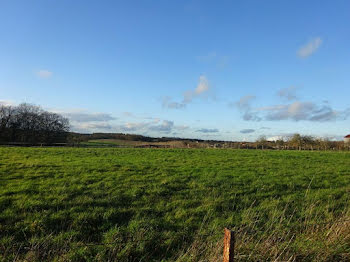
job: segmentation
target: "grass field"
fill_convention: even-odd
[[[106,148],[11,148],[1,147],[0,152],[0,261],[26,260],[31,261],[221,261],[223,227],[235,229],[237,233],[236,252],[238,261],[321,261],[350,261],[350,152],[318,152],[204,149],[148,149]]]

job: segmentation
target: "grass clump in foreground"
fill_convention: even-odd
[[[0,148],[0,260],[9,261],[176,261],[217,261],[221,260],[223,227],[231,227],[237,231],[236,255],[238,261],[348,261],[350,257],[350,215],[349,211],[350,179],[350,154],[346,152],[316,152],[195,149],[161,149],[71,148]]]

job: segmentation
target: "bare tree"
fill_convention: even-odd
[[[260,136],[257,140],[256,142],[258,147],[261,147],[263,150],[268,144],[268,142],[265,136]]]
[[[48,143],[61,142],[65,141],[69,127],[69,120],[58,114],[45,111],[41,107],[25,103],[15,107],[5,106],[0,106],[0,128],[1,132],[0,136],[0,140],[6,142],[42,143]]]

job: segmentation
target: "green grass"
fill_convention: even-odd
[[[0,152],[0,261],[26,260],[31,261],[210,261],[219,260],[224,226],[237,230],[237,251],[241,261],[271,260],[291,256],[298,261],[320,261],[320,253],[325,261],[347,261],[350,257],[350,223],[342,222],[341,233],[332,235],[339,220],[349,219],[350,171],[350,152],[319,152],[195,149],[57,148],[11,148],[1,147]]]

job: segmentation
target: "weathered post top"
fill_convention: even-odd
[[[234,231],[232,231],[229,229],[225,228],[224,239],[224,243],[223,258],[223,262],[233,262],[234,260],[234,248],[235,240]]]

